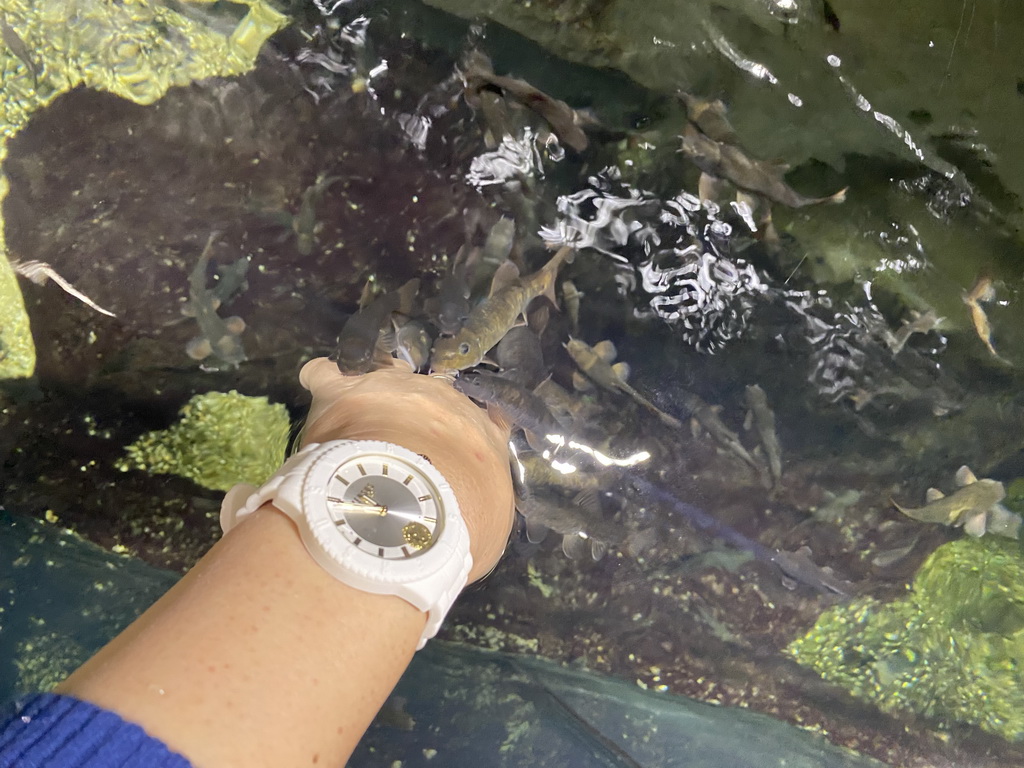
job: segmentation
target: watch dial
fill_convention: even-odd
[[[444,510],[438,489],[419,468],[393,456],[383,455],[363,455],[346,461],[336,469],[327,487],[327,510],[339,533],[363,551],[384,559],[403,559],[413,557],[429,548],[436,540],[442,530]]]

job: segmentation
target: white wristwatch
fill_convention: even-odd
[[[427,614],[427,623],[417,649],[436,634],[447,612],[467,582],[472,563],[469,535],[454,493],[440,472],[425,457],[400,446],[380,441],[342,440],[310,445],[288,459],[273,477],[260,488],[243,483],[230,489],[222,502],[220,520],[224,533],[269,501],[295,521],[308,552],[330,575],[357,589],[378,594],[395,594]]]

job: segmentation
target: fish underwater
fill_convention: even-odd
[[[929,488],[926,495],[927,504],[919,508],[905,508],[890,499],[891,503],[902,513],[921,522],[936,523],[963,528],[969,535],[980,537],[987,532],[1017,539],[1022,519],[999,503],[1007,496],[1003,483],[990,479],[978,479],[967,466],[961,466],[954,479],[958,489],[948,497],[936,488]]]
[[[710,405],[696,394],[685,390],[677,390],[685,407],[690,413],[694,422],[709,433],[714,440],[727,450],[742,460],[756,471],[760,472],[761,468],[757,462],[743,446],[738,435],[725,424],[718,413],[719,407]]]
[[[530,390],[535,388],[549,375],[545,365],[540,337],[528,325],[512,327],[497,345],[495,351],[495,357],[500,369],[500,375]]]
[[[5,21],[0,21],[0,35],[4,44],[16,58],[23,63],[33,79],[33,86],[37,91],[39,84],[38,77],[43,71],[43,67],[33,58],[30,47],[16,30]]]
[[[604,518],[598,495],[594,490],[579,491],[570,501],[551,493],[532,493],[517,501],[517,508],[526,521],[527,536],[530,541],[536,543],[543,541],[549,530],[562,536],[562,549],[564,554],[572,560],[579,560],[589,554],[593,560],[600,560],[606,553],[609,546],[615,546],[625,540],[627,532],[625,528]]]
[[[767,397],[763,389],[756,384],[746,387],[745,396],[749,414],[750,426],[756,429],[762,447],[763,447],[773,485],[776,486],[781,482],[782,472],[781,448],[779,444],[775,426],[775,416],[768,404]]]
[[[628,368],[616,368],[610,361],[615,356],[614,347],[610,342],[603,342],[592,347],[580,339],[570,339],[565,347],[576,364],[585,375],[597,385],[607,390],[626,394],[655,415],[666,425],[673,428],[682,428],[681,421],[659,409],[625,381],[625,372]]]
[[[539,447],[544,436],[564,434],[565,430],[554,417],[542,399],[527,389],[514,382],[496,375],[477,372],[461,374],[454,382],[455,389],[478,401],[483,402],[498,409],[514,424],[534,436],[530,440],[532,447]]]
[[[235,290],[244,285],[244,275],[248,265],[248,258],[222,272],[221,279],[213,289],[207,288],[207,269],[217,233],[211,233],[196,265],[188,276],[189,299],[182,308],[183,314],[195,318],[200,330],[200,335],[190,341],[186,347],[186,353],[195,360],[204,360],[212,356],[217,358],[229,367],[234,367],[247,359],[239,336],[246,327],[241,317],[221,318],[217,310]]]
[[[561,142],[577,152],[583,152],[590,142],[580,126],[585,120],[567,104],[548,95],[523,80],[497,75],[493,72],[489,58],[477,50],[467,58],[463,73],[468,91],[478,93],[488,87],[494,88],[515,99],[544,119]]]
[[[413,278],[396,291],[386,293],[376,298],[368,305],[360,309],[347,320],[339,336],[336,349],[330,357],[337,364],[341,374],[352,375],[368,373],[374,369],[377,361],[378,343],[382,331],[390,324],[392,312],[411,314],[411,306],[419,288],[419,278]]]
[[[825,203],[840,203],[845,200],[846,188],[830,196],[816,198],[807,197],[797,192],[783,180],[788,167],[781,164],[774,164],[752,158],[739,145],[737,136],[726,118],[724,105],[719,101],[708,102],[681,92],[680,97],[687,106],[688,119],[682,135],[682,153],[707,176],[728,181],[738,189],[793,208]]]
[[[508,284],[492,293],[488,298],[474,308],[464,325],[455,336],[435,341],[431,359],[432,370],[440,373],[459,371],[479,364],[490,349],[496,345],[523,314],[532,300],[538,296],[545,295],[554,303],[553,286],[559,270],[563,263],[570,263],[574,253],[572,248],[564,246],[540,270],[524,278],[515,278]]]
[[[449,336],[456,335],[470,314],[470,291],[466,276],[466,264],[460,257],[457,257],[450,271],[444,275],[440,282],[437,295],[425,303],[425,308],[442,334]]]
[[[406,362],[416,372],[424,371],[429,362],[430,353],[434,338],[428,328],[428,324],[420,320],[412,320],[407,318],[400,322],[394,314],[392,320],[394,330],[390,335],[390,339],[382,338],[380,342],[384,349],[393,352],[396,357]]]
[[[962,295],[962,300],[968,307],[973,325],[978,336],[992,356],[1000,362],[1008,362],[998,354],[991,340],[992,332],[991,326],[986,313],[981,305],[995,299],[995,291],[992,280],[988,275],[983,275],[978,278],[973,287]]]

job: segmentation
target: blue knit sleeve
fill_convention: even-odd
[[[19,701],[12,716],[0,718],[0,768],[135,768],[192,768],[188,760],[168,749],[163,743],[145,733],[142,728],[92,704],[69,697],[50,694],[38,694]]]

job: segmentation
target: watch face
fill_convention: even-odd
[[[342,463],[335,470],[326,488],[326,505],[328,515],[340,534],[361,550],[382,559],[397,560],[412,558],[430,548],[441,534],[444,520],[444,507],[440,492],[423,471],[399,457],[385,454],[361,454]]]

